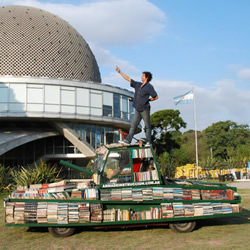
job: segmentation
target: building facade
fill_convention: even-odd
[[[133,118],[133,109],[131,100],[133,93],[125,89],[101,83],[101,78],[98,65],[93,54],[85,40],[72,26],[60,18],[46,11],[26,6],[5,6],[0,9],[0,133],[0,162],[6,166],[13,166],[30,164],[40,159],[46,160],[69,159],[76,161],[93,158],[95,154],[95,149],[104,144],[119,140],[118,128],[127,131]]]

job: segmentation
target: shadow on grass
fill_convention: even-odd
[[[250,224],[250,211],[246,209],[243,208],[242,211],[242,215],[229,217],[216,218],[210,219],[199,220],[196,228],[198,229],[203,226],[207,226],[226,225],[235,225]]]
[[[149,229],[163,229],[168,228],[170,227],[166,224],[163,223],[158,225],[156,224],[152,224],[144,225],[146,224],[136,225],[131,225],[105,226],[105,227],[100,224],[100,226],[90,227],[91,226],[81,227],[83,226],[76,227],[76,230],[74,234],[79,234],[85,231],[92,232],[103,232],[110,231],[108,232],[130,231],[136,231],[140,230],[141,231]],[[197,220],[197,224],[195,229],[193,230],[198,230],[202,227],[217,226],[215,225],[222,226],[229,225],[233,225],[250,224],[250,211],[246,209],[242,208],[242,215],[229,217],[216,218],[208,219],[203,219]],[[48,233],[48,228],[46,227],[31,227],[27,229],[27,232]]]

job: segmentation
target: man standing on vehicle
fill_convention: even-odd
[[[137,127],[142,119],[144,120],[147,143],[146,145],[150,145],[152,144],[151,139],[151,135],[150,112],[150,106],[149,102],[154,101],[158,99],[158,96],[154,88],[150,83],[152,79],[152,74],[149,72],[143,72],[141,78],[142,82],[137,82],[132,79],[128,76],[121,72],[120,68],[116,66],[116,71],[126,80],[130,82],[130,86],[134,88],[135,90],[134,98],[133,103],[133,107],[135,108],[135,112],[133,121],[132,121],[128,136],[126,138],[123,142],[123,144],[130,144],[135,133]]]

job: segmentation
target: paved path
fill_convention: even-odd
[[[250,189],[250,180],[246,180],[244,181],[235,181],[226,185],[230,186],[235,187],[242,189]]]

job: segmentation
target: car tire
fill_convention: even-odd
[[[48,227],[48,229],[49,233],[53,235],[55,237],[68,237],[72,235],[75,231],[75,228],[73,227]]]
[[[190,222],[190,221],[188,222],[178,222],[170,223],[169,226],[172,231],[179,233],[183,233],[192,232],[194,229],[196,225],[196,222],[194,221]]]

